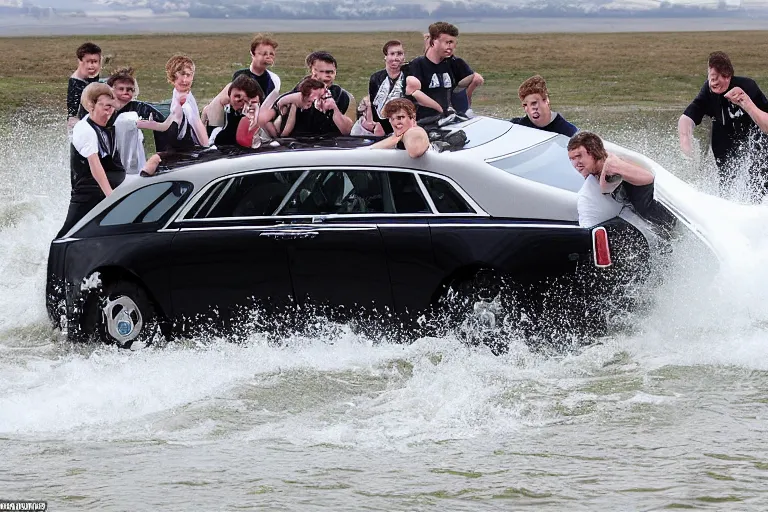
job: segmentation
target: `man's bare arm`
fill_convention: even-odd
[[[109,196],[113,191],[99,157],[97,152],[87,157],[87,159],[91,173],[97,183],[105,196]]]
[[[416,78],[412,76],[408,76],[406,79],[406,94],[412,96],[417,101],[420,106],[433,109],[443,114],[443,108],[434,100],[421,91],[421,82]]]
[[[484,79],[479,73],[475,72],[472,79],[471,83],[467,87],[466,91],[468,100],[471,105],[473,92],[478,87],[484,84]]]
[[[417,158],[421,156],[429,149],[430,145],[428,134],[426,132],[423,128],[416,126],[406,131],[403,137],[403,143],[408,153],[411,158]]]
[[[686,156],[691,157],[693,156],[693,148],[692,144],[693,138],[693,131],[695,124],[691,118],[684,114],[679,118],[678,125],[678,130],[680,145],[681,149]]]
[[[726,99],[739,106],[747,113],[763,132],[768,133],[768,113],[761,110],[753,101],[750,96],[743,91],[740,87],[735,87],[724,95]]]
[[[633,185],[639,186],[648,185],[654,182],[655,177],[651,171],[631,162],[622,159],[610,153],[606,160],[603,168],[603,172],[606,176],[615,175],[620,175],[623,180]]]

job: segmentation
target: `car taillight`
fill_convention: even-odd
[[[607,230],[603,227],[597,227],[592,230],[593,251],[595,264],[597,267],[604,268],[612,265]]]

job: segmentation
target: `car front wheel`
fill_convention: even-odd
[[[96,328],[97,335],[103,342],[115,344],[121,348],[135,350],[144,348],[151,344],[158,331],[158,324],[156,312],[153,304],[144,290],[140,285],[127,281],[119,281],[107,286],[104,294],[99,301],[98,314],[99,318]]]

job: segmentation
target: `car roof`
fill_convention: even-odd
[[[551,140],[555,134],[514,125],[506,121],[481,116],[451,127],[465,131],[469,141],[463,150],[438,153],[433,150],[418,158],[410,158],[406,151],[384,149],[374,150],[364,149],[376,139],[361,137],[346,137],[302,139],[292,146],[253,149],[236,147],[206,148],[177,153],[168,158],[166,170],[151,177],[126,180],[112,195],[92,210],[82,221],[83,224],[126,195],[149,184],[166,181],[183,181],[193,183],[195,195],[211,181],[234,174],[251,171],[278,169],[338,168],[359,167],[426,172],[446,177],[455,182],[491,217],[551,220],[577,222],[576,196],[574,192],[524,178],[488,164],[486,160],[522,151]]]

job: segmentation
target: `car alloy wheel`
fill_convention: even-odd
[[[108,291],[101,303],[100,312],[101,320],[99,328],[99,332],[103,341],[115,344],[122,348],[134,350],[145,348],[151,344],[158,327],[155,312],[152,304],[141,287],[131,282],[118,281],[113,285],[108,287]]]

